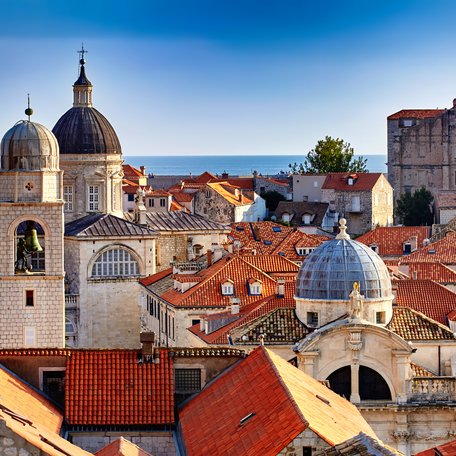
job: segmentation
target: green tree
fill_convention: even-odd
[[[274,190],[270,191],[263,192],[259,195],[266,201],[266,205],[267,209],[271,212],[274,211],[277,207],[280,201],[285,201],[286,199],[282,194]]]
[[[316,173],[323,174],[333,172],[368,172],[366,168],[367,159],[362,157],[354,158],[354,150],[350,144],[339,138],[335,139],[327,135],[324,140],[319,140],[314,149],[310,151],[304,159],[304,163],[300,163],[288,164],[293,174]]]
[[[414,226],[431,225],[433,222],[433,213],[432,209],[433,197],[430,191],[423,187],[415,191],[413,194],[409,193],[405,193],[396,201],[396,216],[399,218],[400,222],[407,226]]]

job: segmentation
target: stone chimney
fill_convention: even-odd
[[[207,252],[207,267],[210,267],[212,264],[212,250],[208,249]]]
[[[140,166],[140,171],[144,177],[146,174],[146,167],[143,165]]]
[[[284,298],[285,294],[285,279],[282,278],[277,280],[277,297],[282,298]]]
[[[140,335],[140,341],[142,345],[142,350],[138,357],[138,363],[153,363],[158,364],[160,361],[160,355],[159,350],[155,347],[156,335],[154,332],[141,332]]]

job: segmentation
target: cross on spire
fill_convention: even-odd
[[[85,63],[84,56],[88,51],[85,50],[82,42],[81,46],[81,50],[79,51],[77,51],[80,56],[80,62],[82,66]]]

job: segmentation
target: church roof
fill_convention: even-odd
[[[389,329],[408,341],[450,340],[456,341],[454,333],[446,326],[428,317],[422,313],[407,307],[393,307],[393,316],[387,327]]]
[[[65,225],[65,236],[71,236],[80,238],[112,236],[114,237],[135,236],[147,236],[152,237],[158,234],[147,227],[122,219],[111,214],[93,214],[78,219]]]
[[[58,141],[60,149],[60,154],[121,154],[121,146],[115,130],[109,122],[99,111],[92,107],[84,106],[86,107],[73,107],[66,112],[57,122],[52,130]]]
[[[200,454],[247,454],[252,456],[270,454],[277,454],[302,432],[308,428],[330,445],[335,445],[355,436],[361,431],[375,438],[375,434],[355,406],[265,347],[258,347],[247,357],[225,371],[205,387],[203,391],[184,405],[179,412],[181,429],[186,448],[189,456]]]
[[[227,226],[210,220],[204,217],[195,214],[191,214],[181,211],[174,211],[170,212],[147,212],[147,225],[152,229],[156,231],[198,231],[217,230],[217,231],[230,229]],[[131,212],[124,215],[128,218],[133,218]]]

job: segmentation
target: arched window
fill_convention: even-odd
[[[131,253],[127,249],[119,247],[115,247],[108,249],[99,254],[92,267],[92,277],[122,277],[135,276],[139,275],[139,265]]]
[[[45,243],[44,230],[40,224],[32,220],[28,220],[20,223],[17,227],[15,233],[16,252],[15,259],[15,274],[44,274],[45,270]]]

